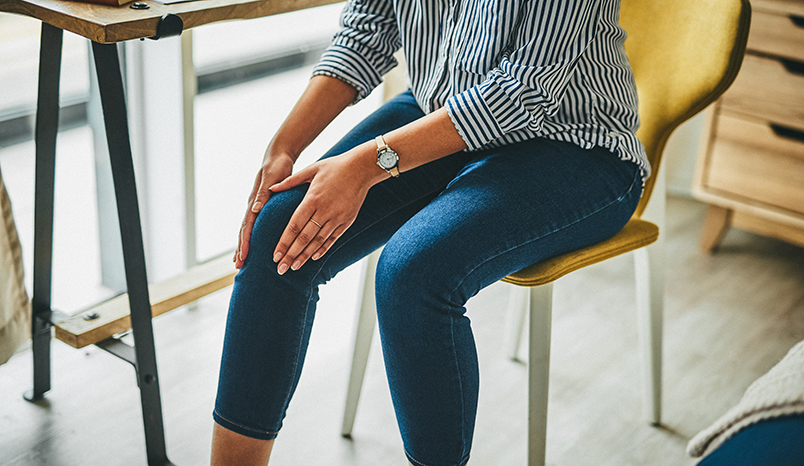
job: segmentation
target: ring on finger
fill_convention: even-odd
[[[310,218],[310,220],[309,221],[313,223],[321,229],[322,227],[323,229],[322,225],[315,221],[314,219]]]

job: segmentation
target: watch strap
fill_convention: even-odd
[[[377,143],[377,148],[378,152],[380,152],[386,149],[387,149],[387,144],[385,143],[383,135],[380,135],[375,138],[376,145]]]

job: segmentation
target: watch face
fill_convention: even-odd
[[[389,170],[397,165],[398,157],[395,151],[390,150],[386,150],[379,154],[378,161],[382,168]]]

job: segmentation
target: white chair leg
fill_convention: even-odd
[[[519,361],[518,352],[524,331],[525,320],[529,309],[529,287],[510,285],[509,301],[506,322],[507,320],[506,337],[505,335],[506,354],[509,358],[515,361]]]
[[[657,242],[647,247],[635,251],[636,288],[639,335],[643,362],[643,416],[651,425],[658,426],[661,421],[662,357],[662,338],[663,316],[664,283],[663,242],[661,237]]]
[[[641,351],[643,362],[643,416],[651,425],[658,426],[661,422],[662,360],[662,332],[663,322],[665,266],[664,261],[665,250],[664,241],[666,210],[666,171],[659,169],[651,199],[642,217],[656,224],[660,230],[660,235],[657,241],[649,246],[634,251],[636,283],[637,316]]]
[[[353,427],[358,403],[368,359],[371,343],[376,323],[375,282],[376,269],[381,250],[377,250],[368,256],[365,267],[361,294],[361,303],[358,315],[352,364],[347,391],[346,403],[342,427],[342,435],[350,438]]]
[[[528,362],[529,372],[528,433],[528,466],[543,466],[545,462],[549,376],[552,298],[553,284],[530,288],[529,358]]]

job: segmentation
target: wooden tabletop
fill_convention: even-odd
[[[163,5],[150,0],[142,0],[151,7],[144,10],[131,9],[129,4],[115,7],[69,0],[0,0],[0,12],[16,13],[35,18],[59,28],[69,31],[100,43],[112,43],[155,36],[158,22],[163,15],[170,13],[178,15],[184,23],[184,30],[197,26],[214,22],[227,20],[256,18],[328,4],[335,3],[341,0],[198,0],[170,5]]]

